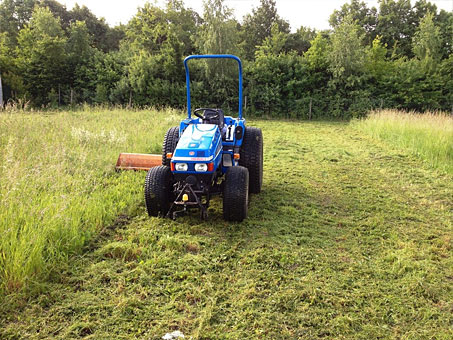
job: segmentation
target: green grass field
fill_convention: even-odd
[[[426,113],[422,114],[412,113],[403,113],[391,110],[375,111],[363,120],[352,122],[357,128],[375,137],[407,150],[423,159],[430,165],[453,175],[453,116],[443,113]]]
[[[251,197],[248,219],[239,225],[223,222],[220,199],[214,199],[208,222],[199,221],[198,214],[174,220],[146,217],[142,194],[145,172],[115,172],[113,167],[119,152],[159,152],[164,132],[181,118],[176,111],[93,111],[38,114],[0,114],[0,266],[1,270],[0,339],[160,339],[166,333],[179,329],[189,339],[449,339],[453,337],[453,262],[452,258],[453,210],[453,176],[447,172],[432,166],[408,149],[377,138],[349,123],[250,120],[249,124],[263,128],[265,152],[263,193]]]
[[[38,290],[41,281],[53,276],[55,270],[59,272],[59,265],[67,261],[72,254],[79,253],[85,242],[100,231],[102,227],[113,223],[119,214],[131,214],[141,200],[142,177],[133,173],[115,174],[114,165],[120,151],[159,152],[162,142],[162,132],[180,119],[175,111],[167,111],[159,113],[142,111],[136,112],[112,111],[106,112],[86,111],[76,112],[37,114],[0,114],[0,194],[1,199],[0,222],[0,280],[0,293],[17,291]]]

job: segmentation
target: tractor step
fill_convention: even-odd
[[[162,165],[162,155],[150,154],[126,153],[121,153],[118,158],[116,165],[116,170],[144,170],[148,171],[150,168]]]

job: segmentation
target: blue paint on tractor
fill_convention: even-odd
[[[219,142],[220,133],[217,125],[211,124],[191,124],[183,133],[179,140],[178,145],[174,157],[183,157],[194,156],[194,153],[190,154],[196,150],[203,151],[203,158],[210,153],[212,154],[214,145],[213,144],[213,140]],[[217,140],[214,138],[217,137]]]
[[[220,135],[221,136],[218,126],[213,124],[189,124],[181,136],[178,143],[172,158],[171,162],[175,164],[180,163],[185,163],[189,165],[187,171],[178,171],[174,170],[173,173],[185,173],[196,174],[200,172],[195,171],[195,164],[208,164],[212,163],[212,170],[203,172],[206,173],[213,173],[218,166],[221,160],[221,149],[222,144]]]

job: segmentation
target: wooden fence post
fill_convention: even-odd
[[[3,95],[2,84],[1,73],[0,75],[0,111],[3,107]]]

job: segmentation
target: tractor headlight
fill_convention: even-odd
[[[209,169],[208,168],[207,164],[203,163],[196,163],[195,166],[195,171],[200,172],[205,172]]]
[[[176,163],[175,166],[175,170],[178,171],[187,171],[188,167],[187,163]]]

